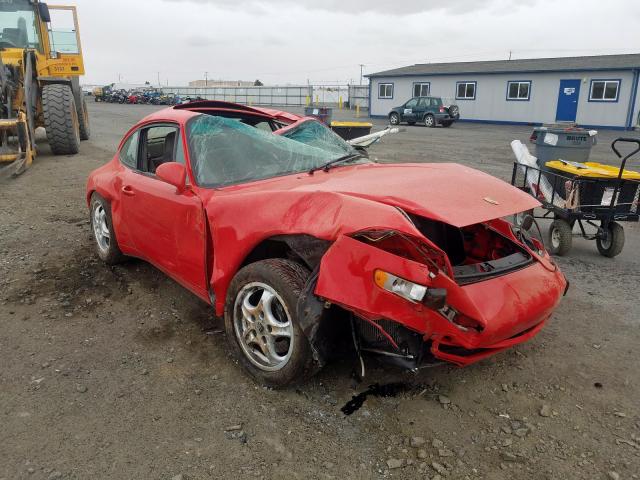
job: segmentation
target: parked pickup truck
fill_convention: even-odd
[[[455,121],[459,119],[459,110],[457,105],[452,105],[446,106],[440,97],[424,96],[411,98],[403,105],[392,109],[388,116],[390,124],[395,125],[405,122],[411,125],[421,122],[428,127],[435,127],[439,124],[445,127],[449,127]]]

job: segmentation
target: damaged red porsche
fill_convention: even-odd
[[[270,386],[283,386],[307,377],[326,362],[338,342],[351,341],[359,354],[375,355],[411,369],[442,360],[464,366],[532,338],[541,330],[566,290],[567,282],[542,245],[525,227],[504,219],[538,206],[536,199],[491,176],[457,164],[379,164],[370,160],[365,150],[343,140],[318,121],[278,111],[205,100],[165,109],[144,118],[125,135],[113,160],[90,174],[86,194],[98,255],[110,265],[132,256],[148,261],[215,308],[216,315],[224,316],[227,338],[239,362],[259,381]]]

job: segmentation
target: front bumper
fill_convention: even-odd
[[[378,326],[381,320],[390,320],[421,337],[423,342],[430,343],[430,353],[437,359],[463,366],[479,361],[503,350],[531,339],[541,330],[564,294],[567,283],[562,273],[547,262],[535,262],[519,270],[476,283],[460,286],[442,273],[431,280],[426,266],[392,254],[349,237],[341,237],[327,252],[322,260],[315,294],[351,311],[361,319]],[[414,282],[447,289],[447,304],[465,316],[477,322],[481,331],[462,329],[439,312],[432,310],[421,304],[412,303],[378,287],[372,279],[377,268]],[[398,348],[397,342],[390,342],[392,347]]]

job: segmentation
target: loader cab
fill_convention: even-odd
[[[0,1],[0,54],[5,63],[15,63],[21,60],[23,51],[27,49],[35,50],[38,55],[38,76],[62,77],[84,75],[84,68],[76,8],[72,6],[49,6],[45,3],[27,0]]]

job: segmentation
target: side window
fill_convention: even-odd
[[[126,140],[121,149],[119,154],[119,158],[121,163],[133,169],[137,169],[138,148],[139,140],[139,131],[136,131]]]
[[[186,166],[186,162],[184,152],[184,147],[182,141],[182,135],[178,134],[177,141],[175,158],[175,162],[179,163]]]
[[[176,161],[176,146],[179,135],[178,128],[174,126],[160,125],[162,126],[153,126],[146,129],[144,137],[142,153],[143,158],[142,171],[154,174],[158,166],[164,163]]]
[[[415,108],[418,104],[418,99],[414,98],[410,100],[405,104],[405,108]]]

